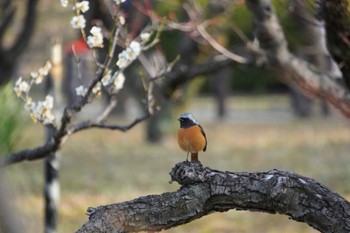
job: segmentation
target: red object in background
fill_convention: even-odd
[[[88,48],[87,44],[83,38],[82,38],[75,40],[67,44],[65,51],[68,53],[73,53],[73,51],[77,54],[85,54],[89,52],[89,48]]]

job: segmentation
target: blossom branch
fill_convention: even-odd
[[[97,83],[101,81],[103,77],[111,58],[106,58],[106,59],[103,65],[99,67],[94,79],[92,81],[80,99],[74,104],[65,108],[61,120],[61,125],[57,128],[52,124],[48,124],[49,127],[53,127],[54,131],[53,137],[45,144],[36,148],[27,150],[23,150],[19,152],[13,153],[0,158],[0,167],[19,162],[27,160],[34,160],[43,158],[47,156],[51,153],[57,151],[68,136],[72,133],[77,132],[84,129],[93,128],[107,128],[115,130],[126,131],[134,126],[140,122],[148,118],[149,114],[137,119],[128,125],[124,126],[112,125],[105,125],[100,122],[91,123],[87,123],[81,124],[78,128],[78,125],[75,125],[76,128],[69,126],[72,118],[87,104],[91,101],[90,97],[93,94],[93,90]],[[27,85],[25,85],[25,95],[29,89]],[[19,94],[23,94],[23,90],[19,88]],[[117,39],[113,41],[116,43]]]

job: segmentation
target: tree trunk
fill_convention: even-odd
[[[326,187],[312,179],[289,172],[275,170],[255,173],[218,171],[203,167],[199,162],[181,162],[176,165],[170,173],[172,181],[178,182],[182,187],[177,191],[165,194],[144,196],[130,201],[87,209],[89,220],[77,232],[81,233],[90,232],[123,232],[158,231],[184,224],[214,212],[224,212],[232,209],[264,212],[272,214],[282,214],[287,215],[293,220],[306,223],[321,232],[331,232],[344,233],[350,231],[350,203],[346,200]]]

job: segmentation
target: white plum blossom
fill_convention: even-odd
[[[27,97],[25,101],[25,107],[24,105],[25,110],[29,112],[32,108],[33,106],[33,102],[31,97]]]
[[[17,96],[17,97],[21,97],[22,93],[27,93],[29,91],[30,87],[30,84],[29,86],[28,82],[22,80],[22,77],[19,77],[15,84],[14,90]]]
[[[47,95],[44,101],[33,102],[31,98],[30,97],[26,99],[25,109],[30,112],[31,117],[34,122],[40,122],[44,124],[45,125],[50,124],[54,124],[55,118],[55,117],[52,112],[53,106],[53,97],[49,95]]]
[[[134,60],[138,57],[141,52],[141,47],[140,43],[136,41],[132,41],[130,44],[128,49],[127,50],[128,56],[130,56],[129,60]]]
[[[90,31],[90,33],[93,35],[89,35],[87,38],[87,44],[88,44],[90,48],[97,47],[102,48],[103,46],[103,36],[101,30],[101,28],[94,25]]]
[[[101,81],[103,86],[105,86],[109,85],[111,81],[111,76],[112,78],[111,74],[111,70],[107,70],[104,75]]]
[[[68,0],[60,0],[60,2],[63,7],[67,7],[68,5]]]
[[[50,61],[48,61],[43,65],[45,66],[40,67],[38,71],[36,72],[31,72],[30,77],[31,75],[32,80],[34,80],[35,84],[39,84],[43,81],[44,77],[48,75],[52,67],[52,65]]]
[[[126,1],[127,0],[114,0],[115,3],[119,5],[120,4]]]
[[[140,39],[141,37],[142,42],[147,42],[149,39],[151,35],[149,32],[144,32],[140,34]]]
[[[43,116],[43,124],[45,125],[50,124],[54,124],[55,120],[55,117],[51,111],[45,111],[44,115]]]
[[[39,122],[45,125],[50,124],[54,124],[55,118],[52,112],[52,111],[54,104],[54,100],[52,96],[48,95],[46,96],[44,101],[42,101],[34,102],[30,96],[28,95],[31,85],[41,76],[39,72],[31,72],[31,79],[35,81],[31,81],[30,83],[23,81],[21,76],[17,81],[16,81],[14,89],[16,93],[16,95],[22,99],[25,102],[24,109],[30,113],[31,117],[34,122]],[[44,65],[44,70],[49,68],[45,67]],[[21,93],[25,93],[24,97]]]
[[[38,73],[43,76],[47,76],[50,71],[52,67],[52,65],[50,61],[46,61],[46,62],[43,67],[39,68]]]
[[[32,79],[36,79],[39,75],[40,74],[36,71],[32,71],[30,74],[30,75]]]
[[[77,97],[78,96],[82,96],[86,95],[87,91],[88,90],[81,85],[79,86],[75,89]]]
[[[125,17],[122,15],[120,16],[119,17],[119,21],[121,25],[125,25],[126,21]]]
[[[125,68],[133,61],[138,57],[141,52],[141,45],[140,43],[136,41],[132,41],[128,47],[119,54],[118,55],[118,60],[116,64],[121,69]]]
[[[101,82],[97,82],[95,86],[93,87],[92,92],[92,93],[97,94],[101,91]]]
[[[118,55],[118,60],[116,64],[120,69],[126,68],[127,67],[129,63],[126,53],[125,49],[124,51],[123,51],[119,54]]]
[[[77,16],[73,16],[72,20],[70,22],[73,29],[81,29],[85,28],[86,24],[86,21],[83,15],[79,15]]]
[[[75,4],[75,8],[73,9],[77,9],[75,10],[80,11],[83,13],[84,13],[89,10],[89,2],[84,0],[85,1],[78,2]]]
[[[51,95],[47,95],[45,98],[45,101],[43,102],[43,106],[48,109],[52,109],[54,104],[54,100],[52,96]]]
[[[116,72],[113,76],[114,81],[113,86],[114,91],[117,92],[123,88],[125,80],[125,77],[123,73],[121,72]]]

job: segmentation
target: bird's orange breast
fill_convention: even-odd
[[[178,143],[181,149],[187,152],[195,153],[200,151],[204,149],[206,145],[206,140],[199,126],[197,125],[187,128],[180,128],[178,131]]]

